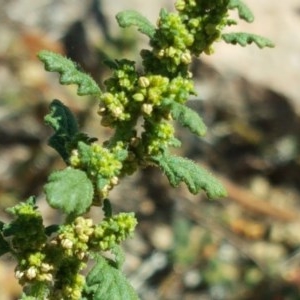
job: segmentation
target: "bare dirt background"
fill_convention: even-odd
[[[116,210],[137,211],[139,225],[135,238],[126,243],[127,260],[124,269],[143,300],[164,299],[177,300],[210,299],[215,300],[230,299],[295,300],[300,299],[300,257],[299,253],[300,237],[299,205],[300,193],[300,118],[300,1],[246,0],[257,18],[253,24],[243,24],[231,30],[244,30],[267,36],[276,44],[276,48],[260,50],[252,46],[244,48],[217,43],[215,55],[203,57],[193,65],[199,96],[190,103],[203,117],[209,129],[207,137],[200,141],[183,131],[178,132],[184,143],[182,154],[189,156],[215,173],[227,187],[229,198],[213,202],[207,200],[203,195],[191,196],[183,185],[177,189],[170,189],[166,180],[157,170],[148,169],[133,176],[121,184],[111,197]],[[54,98],[60,99],[74,110],[88,133],[102,140],[110,133],[100,128],[96,113],[97,105],[94,99],[78,99],[73,87],[60,87],[56,75],[46,73],[36,58],[37,51],[45,48],[67,54],[77,61],[100,82],[110,74],[101,63],[104,52],[115,58],[127,57],[138,60],[139,49],[147,43],[135,30],[123,31],[117,28],[113,15],[124,9],[137,9],[155,23],[160,7],[172,9],[173,1],[144,1],[140,0],[116,1],[103,0],[100,12],[105,16],[106,22],[97,15],[93,1],[16,0],[6,1],[0,2],[0,211],[35,193],[48,224],[60,217],[45,205],[42,186],[51,170],[64,167],[62,163],[46,144],[51,131],[43,125],[43,117],[47,112],[50,101]],[[0,300],[17,300],[20,290],[13,276],[13,262],[6,256],[0,263]],[[7,215],[1,212],[1,220],[7,220]],[[98,212],[93,210],[93,215],[97,218]]]

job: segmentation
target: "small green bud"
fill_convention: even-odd
[[[212,46],[208,46],[208,47],[204,49],[204,53],[208,55],[212,55],[214,52],[214,48]]]
[[[71,153],[71,155],[69,159],[69,162],[72,167],[77,168],[80,166],[80,161],[78,153],[78,150],[77,149],[73,149]]]
[[[160,50],[157,54],[158,57],[161,58],[165,56],[165,49],[160,49]]]
[[[219,31],[216,29],[216,24],[208,24],[205,26],[205,30],[208,35],[213,35]]]
[[[114,185],[117,185],[119,181],[119,178],[115,176],[114,175],[111,179],[111,183]]]
[[[43,274],[39,274],[37,277],[38,280],[41,281],[45,281],[52,282],[53,280],[53,275],[50,273],[47,273]]]
[[[170,57],[174,57],[177,51],[174,47],[170,46],[169,48],[166,48],[165,52],[165,56]]]
[[[131,85],[131,83],[129,79],[128,78],[124,78],[120,80],[120,86],[122,87],[129,88]]]
[[[79,238],[80,242],[87,243],[89,239],[89,236],[82,234],[80,235],[78,235],[78,240]]]
[[[79,260],[83,260],[86,256],[86,253],[84,252],[80,252],[76,253],[76,255]]]
[[[20,280],[21,279],[23,278],[25,274],[24,273],[23,271],[17,270],[16,272],[15,270],[15,275],[16,279]]]
[[[107,241],[100,241],[99,243],[100,249],[104,251],[109,249],[109,245]]]
[[[144,99],[145,98],[143,94],[141,93],[137,93],[132,96],[132,97],[135,101],[140,102],[142,102]]]
[[[34,279],[34,277],[35,279],[37,275],[37,271],[36,267],[30,267],[26,272],[26,277],[30,280]]]
[[[34,253],[29,255],[28,257],[28,261],[29,265],[34,266],[39,266],[41,265],[44,258],[44,255],[40,252],[36,252]]]
[[[85,219],[85,222],[86,226],[91,227],[93,226],[93,220],[89,218]]]
[[[192,62],[192,58],[190,53],[188,52],[186,52],[182,54],[181,57],[181,62],[187,65],[191,63]]]
[[[53,269],[53,266],[52,266],[47,263],[42,263],[41,267],[41,271],[45,273],[46,273]]]
[[[183,11],[185,9],[186,5],[184,0],[178,0],[177,2],[176,0],[175,7],[177,11]]]
[[[62,247],[65,249],[72,249],[73,246],[73,242],[71,240],[67,239],[63,239],[61,242]]]
[[[151,114],[153,110],[153,106],[152,104],[144,103],[142,106],[142,110],[146,115],[150,115]]]
[[[199,18],[193,18],[191,19],[190,19],[188,23],[190,27],[194,28],[198,28],[200,26],[200,22]]]
[[[70,299],[74,300],[81,299],[81,289],[72,289],[70,293]]]
[[[148,78],[144,76],[141,76],[138,80],[138,82],[139,86],[143,88],[147,88],[150,84],[150,82]]]
[[[112,93],[106,92],[107,93],[103,93],[100,98],[100,101],[106,104],[106,105],[114,102],[114,95]]]
[[[123,114],[123,109],[120,107],[116,107],[112,112],[113,117],[118,118]]]

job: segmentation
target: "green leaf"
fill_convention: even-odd
[[[46,124],[50,126],[54,129],[55,133],[50,138],[48,144],[58,152],[64,160],[64,161],[68,161],[69,153],[67,148],[67,144],[71,142],[74,137],[78,134],[78,126],[77,121],[75,117],[71,111],[60,101],[55,99],[50,105],[50,114],[46,115],[44,119]]]
[[[129,10],[119,12],[116,16],[117,21],[120,27],[125,28],[132,26],[137,26],[138,30],[149,37],[149,38],[153,38],[153,37],[155,33],[155,26],[145,17],[138,12],[137,11]]]
[[[8,237],[14,235],[18,232],[22,231],[22,230],[20,223],[10,222],[12,223],[9,223],[5,224],[3,228],[2,233],[4,237]]]
[[[241,32],[238,32],[234,33],[222,34],[222,38],[226,43],[235,44],[233,45],[238,44],[242,46],[245,46],[254,42],[259,48],[270,47],[270,48],[274,47],[274,44],[268,39],[264,37],[258,35]]]
[[[57,232],[59,229],[60,228],[59,225],[55,224],[51,225],[50,225],[45,228],[45,234],[48,236],[52,235],[52,234]]]
[[[1,234],[0,235],[0,256],[1,256],[5,254],[10,252],[11,251],[9,243],[5,240]]]
[[[78,86],[77,93],[79,96],[86,95],[98,95],[102,92],[99,87],[95,81],[87,74],[79,70],[77,65],[69,59],[59,54],[47,50],[43,50],[38,53],[38,58],[44,63],[46,71],[57,72],[60,74],[60,83],[64,85],[76,84]]]
[[[204,136],[206,132],[206,127],[200,116],[195,111],[184,105],[173,101],[170,105],[171,110],[170,111],[173,118],[174,119],[178,121],[182,126],[189,128],[191,132],[199,136]]]
[[[124,263],[126,258],[124,252],[121,247],[122,246],[116,245],[114,245],[111,250],[112,254],[114,254],[114,260],[113,264],[117,269],[121,270],[122,267]]]
[[[5,240],[2,234],[2,231],[5,225],[6,224],[1,221],[0,222],[0,256],[1,256],[11,251],[9,243]]]
[[[119,65],[117,60],[109,59],[111,58],[107,58],[103,60],[103,63],[108,67],[113,70],[117,70],[119,66]]]
[[[86,279],[86,285],[84,289],[83,295],[86,299],[101,300],[137,300],[139,299],[136,293],[125,277],[120,270],[114,267],[108,260],[103,257],[99,256],[95,265],[88,275]]]
[[[238,11],[238,12],[240,19],[242,19],[250,23],[254,21],[254,16],[252,12],[244,2],[239,0],[230,0],[228,7],[230,9],[235,9],[235,7]]]
[[[104,213],[105,218],[109,218],[112,217],[112,209],[111,205],[110,200],[106,198],[106,199],[103,200],[103,204],[102,209]]]
[[[50,206],[61,210],[65,213],[69,215],[71,214],[78,215],[85,213],[88,210],[92,203],[93,197],[93,186],[91,182],[83,171],[71,168],[67,168],[63,170],[51,173],[49,177],[49,182],[45,186],[46,198]]]
[[[168,154],[164,154],[152,158],[159,166],[167,176],[171,185],[175,187],[178,186],[180,182],[184,182],[187,186],[190,192],[196,195],[200,190],[204,190],[209,198],[217,198],[226,196],[226,190],[218,180],[212,175],[209,172],[195,164],[194,162],[188,159]]]

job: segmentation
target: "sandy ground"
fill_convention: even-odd
[[[257,18],[253,24],[242,23],[231,31],[243,30],[266,36],[276,44],[276,48],[260,50],[253,45],[245,48],[218,43],[214,55],[201,57],[206,66],[200,65],[196,71],[200,74],[197,84],[200,99],[207,100],[217,99],[217,105],[208,101],[200,109],[209,127],[208,137],[203,145],[183,132],[182,137],[186,154],[212,168],[218,167],[219,176],[225,183],[229,192],[229,198],[219,202],[206,201],[204,197],[192,196],[183,188],[168,190],[164,176],[151,170],[128,179],[111,197],[119,210],[137,210],[140,222],[136,237],[126,245],[127,255],[126,268],[131,280],[145,300],[158,299],[170,300],[225,299],[217,295],[230,295],[231,288],[237,294],[245,288],[252,297],[235,299],[283,300],[297,299],[300,274],[299,249],[300,242],[299,205],[299,168],[300,56],[300,2],[295,0],[280,1],[268,0],[246,0]],[[46,141],[49,134],[42,121],[52,96],[61,99],[77,111],[84,110],[85,101],[78,101],[71,88],[58,86],[56,75],[46,73],[34,56],[39,47],[51,46],[55,49],[61,49],[61,38],[74,20],[85,19],[90,1],[18,0],[0,0],[0,129],[7,133],[11,144],[1,141],[0,148],[0,182],[1,208],[18,194],[41,193],[41,186],[52,166],[53,151],[46,147]],[[117,12],[126,9],[137,9],[155,23],[160,7],[172,8],[173,1],[113,0],[103,0],[103,11],[109,19],[109,30],[113,36],[119,34],[114,17]],[[13,278],[13,265],[0,262],[0,300],[11,300],[19,291]],[[99,120],[90,119],[92,135],[99,133]],[[280,291],[292,286],[296,290],[294,299]],[[268,277],[279,266],[283,267],[279,277]],[[186,239],[182,244],[172,245],[181,233]],[[262,285],[246,285],[249,278],[256,283],[263,277]],[[94,20],[87,19],[88,26],[95,28]],[[91,32],[92,38],[99,39],[99,32]],[[56,167],[62,167],[62,162],[54,159]],[[274,296],[264,296],[264,291],[268,291]],[[249,273],[247,280],[239,275]],[[186,255],[192,263],[185,264]],[[123,199],[130,193],[130,200]]]

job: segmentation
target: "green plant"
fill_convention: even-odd
[[[172,154],[169,147],[180,147],[180,142],[175,136],[174,120],[198,136],[203,136],[207,130],[200,116],[184,104],[190,96],[195,94],[192,75],[189,69],[193,56],[198,56],[204,52],[210,55],[213,51],[212,44],[222,38],[226,43],[245,45],[254,42],[261,48],[274,46],[269,40],[255,35],[243,33],[223,33],[223,29],[236,23],[228,14],[229,9],[238,9],[239,17],[249,22],[253,21],[253,16],[248,8],[239,0],[200,1],[196,0],[176,0],[176,12],[161,10],[157,26],[152,25],[148,20],[135,11],[125,11],[117,15],[117,21],[121,27],[135,26],[150,39],[150,50],[141,50],[143,70],[139,72],[135,67],[135,62],[124,59],[105,61],[112,70],[112,76],[104,82],[105,91],[101,91],[99,87],[91,77],[80,70],[78,66],[67,58],[45,50],[37,55],[44,64],[47,71],[60,73],[60,84],[77,84],[77,94],[95,96],[100,102],[99,113],[102,125],[114,129],[113,134],[109,140],[100,143],[80,131],[75,116],[60,100],[53,100],[50,106],[50,112],[45,118],[45,122],[54,129],[54,133],[49,140],[49,145],[58,152],[66,164],[66,169],[51,173],[45,186],[46,199],[50,206],[65,213],[65,219],[62,224],[45,227],[34,196],[7,210],[13,218],[11,223],[0,223],[0,254],[11,253],[18,263],[14,274],[24,288],[22,299],[135,299],[139,298],[120,270],[124,260],[119,244],[133,234],[137,221],[133,212],[113,214],[108,194],[119,182],[122,178],[131,174],[140,168],[151,166],[158,166],[168,178],[171,185],[175,187],[184,182],[193,195],[204,189],[209,198],[225,197],[226,192],[220,182],[208,172],[190,160]],[[85,215],[93,205],[102,207],[105,217],[97,225]],[[90,259],[94,261],[94,266],[86,277],[81,274]],[[142,120],[143,127],[142,133],[137,132],[137,123]],[[111,252],[110,259],[105,253]]]

